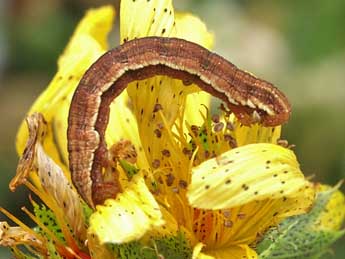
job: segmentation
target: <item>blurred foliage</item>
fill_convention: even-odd
[[[286,40],[297,63],[311,63],[316,62],[336,52],[345,46],[345,27],[341,25],[345,24],[345,1],[341,0],[323,1],[325,0],[291,0],[287,1],[283,0],[264,0],[260,1],[250,0],[236,0],[236,2],[244,8],[257,14],[262,20],[271,21],[275,19],[275,24],[279,26],[277,29],[282,31],[285,35]],[[195,3],[200,1],[194,0]]]
[[[64,46],[74,29],[74,25],[82,14],[75,15],[72,11],[57,6],[57,10],[52,10],[45,8],[36,16],[32,15],[30,10],[22,10],[17,13],[13,10],[14,16],[7,16],[7,32],[9,49],[8,66],[9,72],[18,73],[36,72],[43,73],[54,73],[55,67],[56,59],[63,50]],[[16,8],[14,3],[12,8]]]
[[[297,62],[316,62],[323,58],[336,52],[345,46],[345,27],[341,25],[345,24],[345,1],[341,0],[332,0],[331,2],[322,0],[303,1],[295,0],[293,1],[277,1],[280,2],[285,2],[285,7],[289,13],[293,15],[292,22],[287,24],[285,29],[287,34],[287,39],[297,60]]]
[[[12,24],[13,28],[9,31],[9,46],[10,44],[9,68],[13,71],[20,72],[43,71],[53,73],[55,69],[52,65],[56,62],[56,58],[62,51],[65,43],[73,31],[73,25],[75,22],[70,15],[63,13],[54,13],[48,17],[27,23],[24,21],[18,21]],[[39,59],[35,57],[40,57]]]
[[[175,0],[175,5],[180,10],[188,10],[199,15],[214,32],[217,40],[216,51],[231,59],[234,63],[276,83],[287,92],[294,107],[291,121],[284,127],[283,136],[296,146],[295,150],[305,175],[315,175],[314,180],[332,184],[345,177],[345,121],[343,117],[345,112],[344,91],[345,74],[342,70],[345,66],[345,0],[260,0]],[[23,194],[23,188],[14,194],[8,191],[8,182],[14,174],[17,160],[14,148],[15,135],[18,126],[33,101],[47,84],[55,71],[57,58],[62,51],[76,24],[87,8],[106,3],[115,3],[118,7],[118,1],[68,0],[1,0],[0,5],[0,109],[3,121],[0,131],[0,189],[3,190],[0,199],[0,205],[17,214],[20,207],[27,202],[27,194]],[[339,244],[336,254],[341,258],[345,251],[345,247]]]

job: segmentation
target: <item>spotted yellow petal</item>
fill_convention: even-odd
[[[48,124],[48,130],[44,146],[47,151],[48,155],[61,164],[66,164],[67,159],[66,136],[68,108],[70,103],[73,92],[85,70],[107,49],[106,39],[112,25],[115,11],[111,6],[106,6],[88,11],[79,24],[64,52],[58,62],[58,71],[51,82],[43,93],[38,98],[29,110],[29,114],[35,112],[39,112],[43,114]],[[23,122],[17,134],[17,151],[21,154],[24,148],[28,132]]]
[[[314,199],[314,193],[311,187],[308,190],[302,189],[296,193],[293,197],[288,198],[284,197],[279,199],[268,199],[260,201],[254,201],[244,205],[230,209],[227,213],[231,215],[226,220],[225,226],[229,227],[223,229],[224,235],[222,240],[223,244],[235,242],[238,243],[254,243],[258,237],[264,234],[269,227],[274,227],[287,217],[306,213],[312,206]],[[228,226],[231,222],[231,227]]]
[[[306,184],[297,190],[294,194],[277,199],[273,204],[272,210],[274,211],[277,216],[278,220],[279,221],[288,217],[306,213],[311,209],[315,201],[316,193],[315,189],[313,187],[313,183],[307,181]]]
[[[172,0],[162,0],[140,1],[125,0],[121,1],[120,12],[121,13],[120,20],[120,31],[121,43],[128,40],[149,36],[171,36],[173,31],[174,23],[174,12],[172,4]]]
[[[262,200],[268,198],[279,198],[293,194],[299,189],[305,186],[307,183],[300,169],[294,153],[290,150],[277,145],[264,144],[253,144],[233,149],[213,159],[208,160],[192,170],[192,181],[189,187],[188,196],[190,204],[195,207],[206,209],[223,209],[238,206],[256,200]]]
[[[252,125],[248,126],[240,125],[237,121],[237,124],[234,131],[234,136],[239,147],[240,146],[241,146],[254,143],[277,143],[277,141],[280,137],[281,133],[281,126],[273,127],[262,127],[261,125],[257,124]]]
[[[144,180],[141,174],[133,176],[132,181],[124,193],[119,194],[116,199],[110,199],[106,200],[104,205],[100,205],[96,207],[96,212],[90,216],[90,222],[89,233],[96,234],[101,244],[106,243],[124,243],[139,239],[148,231],[163,224],[162,214],[157,203],[145,184]]]
[[[173,153],[172,147],[168,143],[174,140],[168,135],[176,120],[183,112],[184,105],[187,95],[199,90],[194,86],[185,87],[180,80],[176,80],[163,76],[157,76],[151,79],[135,82],[129,84],[127,90],[129,94],[134,113],[136,117],[143,149],[147,158],[149,165],[155,169],[159,166],[157,161],[160,161],[161,155],[164,150],[168,150]],[[187,38],[207,47],[211,46],[213,42],[213,38],[211,34],[207,32],[205,25],[199,19],[187,14],[178,14],[176,19],[171,0],[133,1],[121,1],[120,33],[121,35],[121,42],[136,38],[148,36],[162,36]],[[193,35],[185,27],[188,25],[193,27]],[[158,106],[161,114],[156,111]]]
[[[288,198],[284,197],[280,199],[267,199],[259,201],[253,201],[240,206],[224,210],[210,211],[202,211],[194,210],[195,225],[193,231],[196,237],[201,241],[216,249],[231,246],[235,244],[250,244],[254,242],[270,227],[276,226],[280,221],[286,217],[305,213],[311,206],[314,200],[314,193],[311,187],[307,189],[311,191],[302,190],[298,191],[294,197]]]
[[[171,36],[172,37],[182,38],[196,43],[201,45],[208,49],[213,48],[214,44],[214,35],[208,31],[206,25],[197,17],[189,13],[175,12],[175,26]],[[202,118],[194,107],[198,107],[198,104],[203,104],[208,106],[210,103],[210,95],[204,92],[195,92],[187,95],[186,102],[185,106],[187,110],[185,110],[185,120],[189,122],[197,125],[201,124]],[[194,112],[190,110],[193,108]],[[192,86],[189,87],[193,90]],[[195,120],[194,118],[199,118]]]

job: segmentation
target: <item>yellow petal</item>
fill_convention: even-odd
[[[214,258],[219,259],[225,259],[223,258],[232,259],[257,259],[258,257],[256,252],[247,245],[235,245],[225,248],[206,251],[206,253],[213,256]]]
[[[281,126],[273,127],[263,127],[259,124],[255,124],[250,126],[239,125],[239,123],[237,120],[237,126],[235,126],[235,130],[234,131],[236,141],[239,147],[240,146],[241,146],[254,143],[271,143],[275,144],[280,137],[281,133]]]
[[[134,115],[128,106],[129,99],[128,95],[126,91],[125,91],[113,101],[110,107],[111,110],[109,120],[108,126],[106,130],[105,137],[109,147],[114,143],[116,143],[121,140],[129,140],[135,147],[138,156],[137,161],[137,166],[140,168],[148,168],[148,163],[140,140],[138,128],[135,116]]]
[[[101,244],[106,243],[124,243],[139,239],[148,231],[165,223],[162,218],[162,214],[157,203],[145,184],[144,180],[141,174],[137,174],[132,179],[130,184],[124,193],[119,194],[115,200],[111,199],[106,200],[104,206],[100,205],[96,207],[96,212],[90,216],[90,222],[89,233],[97,235]]]
[[[172,36],[173,29],[174,25],[174,10],[172,4],[172,0],[162,0],[140,1],[124,0],[121,1],[120,14],[121,12],[120,21],[120,32],[121,42],[133,39],[138,38],[149,36]]]
[[[208,160],[192,170],[192,181],[187,194],[190,204],[195,207],[206,209],[223,209],[238,206],[256,200],[258,201],[269,198],[274,199],[285,197],[292,195],[299,189],[304,187],[307,183],[300,169],[294,153],[290,150],[276,145],[275,144],[253,144],[233,149],[223,154],[219,157]]]
[[[91,10],[86,14],[79,24],[64,52],[58,62],[58,71],[49,85],[43,93],[38,98],[29,110],[29,114],[35,112],[41,112],[44,116],[48,124],[48,130],[44,146],[49,156],[61,164],[66,164],[67,159],[66,136],[68,108],[71,100],[72,95],[81,77],[89,66],[107,49],[106,39],[107,35],[111,28],[114,16],[114,9],[108,5],[97,9]],[[17,134],[17,151],[21,154],[24,148],[28,134],[27,130],[23,122]]]
[[[158,142],[155,132],[157,131],[157,125],[162,125],[162,121],[159,116],[154,117],[153,110],[157,103],[163,105],[163,112],[169,128],[171,127],[180,111],[180,108],[184,102],[186,96],[182,96],[178,93],[183,93],[184,87],[179,80],[174,80],[170,78],[160,76],[152,79],[132,83],[128,85],[128,91],[133,107],[134,113],[138,122],[138,125],[143,148],[149,162],[150,167],[154,160],[161,156],[161,151],[165,148],[169,148],[159,143],[167,142],[165,134]],[[121,42],[139,37],[152,36],[169,36],[174,33],[173,28],[175,20],[174,17],[174,12],[171,0],[157,1],[158,0],[146,1],[130,1],[121,1],[121,10],[120,24]],[[176,99],[171,97],[176,95]],[[169,107],[165,106],[165,104],[169,104]]]
[[[207,255],[201,252],[202,249],[205,245],[203,243],[199,243],[194,247],[193,252],[192,259],[214,259],[215,257]]]
[[[213,48],[214,44],[214,37],[213,33],[209,32],[205,24],[197,17],[189,13],[184,13],[176,12],[175,15],[176,29],[176,33],[174,36],[178,38],[183,38],[190,41],[197,43],[209,49]]]
[[[175,217],[163,206],[160,206],[160,210],[162,214],[162,217],[164,221],[164,226],[162,226],[158,228],[154,228],[150,231],[149,231],[145,237],[151,238],[152,236],[157,237],[176,236],[179,231],[181,231],[181,226],[179,226],[177,222]],[[188,240],[188,236],[186,236],[187,238]]]
[[[223,229],[225,232],[223,241],[234,242],[241,242],[252,243],[270,227],[273,227],[279,224],[286,217],[298,215],[307,212],[312,206],[314,199],[314,192],[312,188],[300,189],[293,197],[288,198],[284,197],[279,199],[273,199],[275,200],[268,199],[260,201],[254,201],[245,205],[231,209],[229,212],[232,216],[227,219],[233,223],[233,226],[229,229]]]
[[[200,92],[189,94],[187,97],[185,105],[184,118],[185,121],[190,125],[201,125],[204,123],[204,119],[201,112],[200,111],[204,109],[204,106],[208,107],[210,106],[211,96],[207,93],[203,91],[200,91]],[[185,132],[189,132],[186,129]]]
[[[107,246],[100,244],[98,239],[97,236],[94,235],[89,233],[87,241],[88,239],[87,245],[92,259],[100,259],[98,258],[107,259],[113,259],[114,257],[113,253],[112,253],[108,250]]]
[[[173,153],[172,148],[167,143],[171,142],[171,138],[163,132],[163,136],[158,139],[156,136],[161,133],[158,127],[163,124],[162,117],[164,117],[167,128],[163,131],[169,132],[179,115],[183,114],[183,109],[185,101],[187,95],[198,90],[194,85],[187,88],[178,80],[174,80],[169,77],[158,76],[151,79],[130,83],[127,88],[133,107],[133,111],[137,119],[142,145],[148,160],[148,163],[151,167],[160,158],[163,150],[169,150]],[[187,14],[179,14],[176,19],[171,0],[158,1],[121,1],[120,31],[121,35],[121,42],[136,38],[148,36],[163,36],[187,38],[207,47],[211,46],[213,42],[213,38],[211,34],[207,32],[205,25],[199,19]],[[157,104],[162,105],[161,116],[153,113]],[[183,27],[193,26],[193,35]],[[161,164],[165,163],[162,160]]]
[[[111,5],[107,5],[97,8],[93,9],[89,9],[83,18],[79,23],[73,35],[71,40],[67,46],[64,55],[60,57],[59,62],[59,66],[64,64],[64,59],[68,59],[68,55],[73,54],[73,46],[77,47],[73,41],[73,39],[81,35],[85,34],[95,39],[100,45],[101,49],[108,49],[107,37],[109,32],[111,29],[115,14],[115,9]]]
[[[313,187],[313,183],[310,182],[306,182],[305,186],[298,189],[294,194],[277,199],[273,204],[272,209],[277,216],[278,221],[293,216],[306,213],[311,209],[314,203],[315,199],[315,195],[316,193]]]
[[[201,252],[194,257],[192,258],[195,259],[215,259],[215,257],[205,254]]]

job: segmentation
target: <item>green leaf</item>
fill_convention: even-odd
[[[139,169],[132,164],[123,159],[120,159],[119,162],[122,168],[126,173],[129,179],[131,179],[133,176],[139,172]]]

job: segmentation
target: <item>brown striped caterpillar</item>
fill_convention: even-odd
[[[242,123],[247,124],[258,122],[265,126],[274,126],[282,124],[288,120],[291,109],[290,105],[285,95],[270,83],[241,70],[231,63],[223,58],[194,43],[175,38],[149,37],[129,41],[106,53],[95,62],[83,76],[74,94],[70,108],[68,122],[68,140],[69,162],[73,182],[83,199],[92,207],[110,197],[114,197],[120,191],[119,182],[104,183],[102,176],[102,162],[107,150],[104,135],[108,122],[111,102],[133,81],[146,79],[158,75],[164,75],[197,85],[203,90],[224,101]]]

